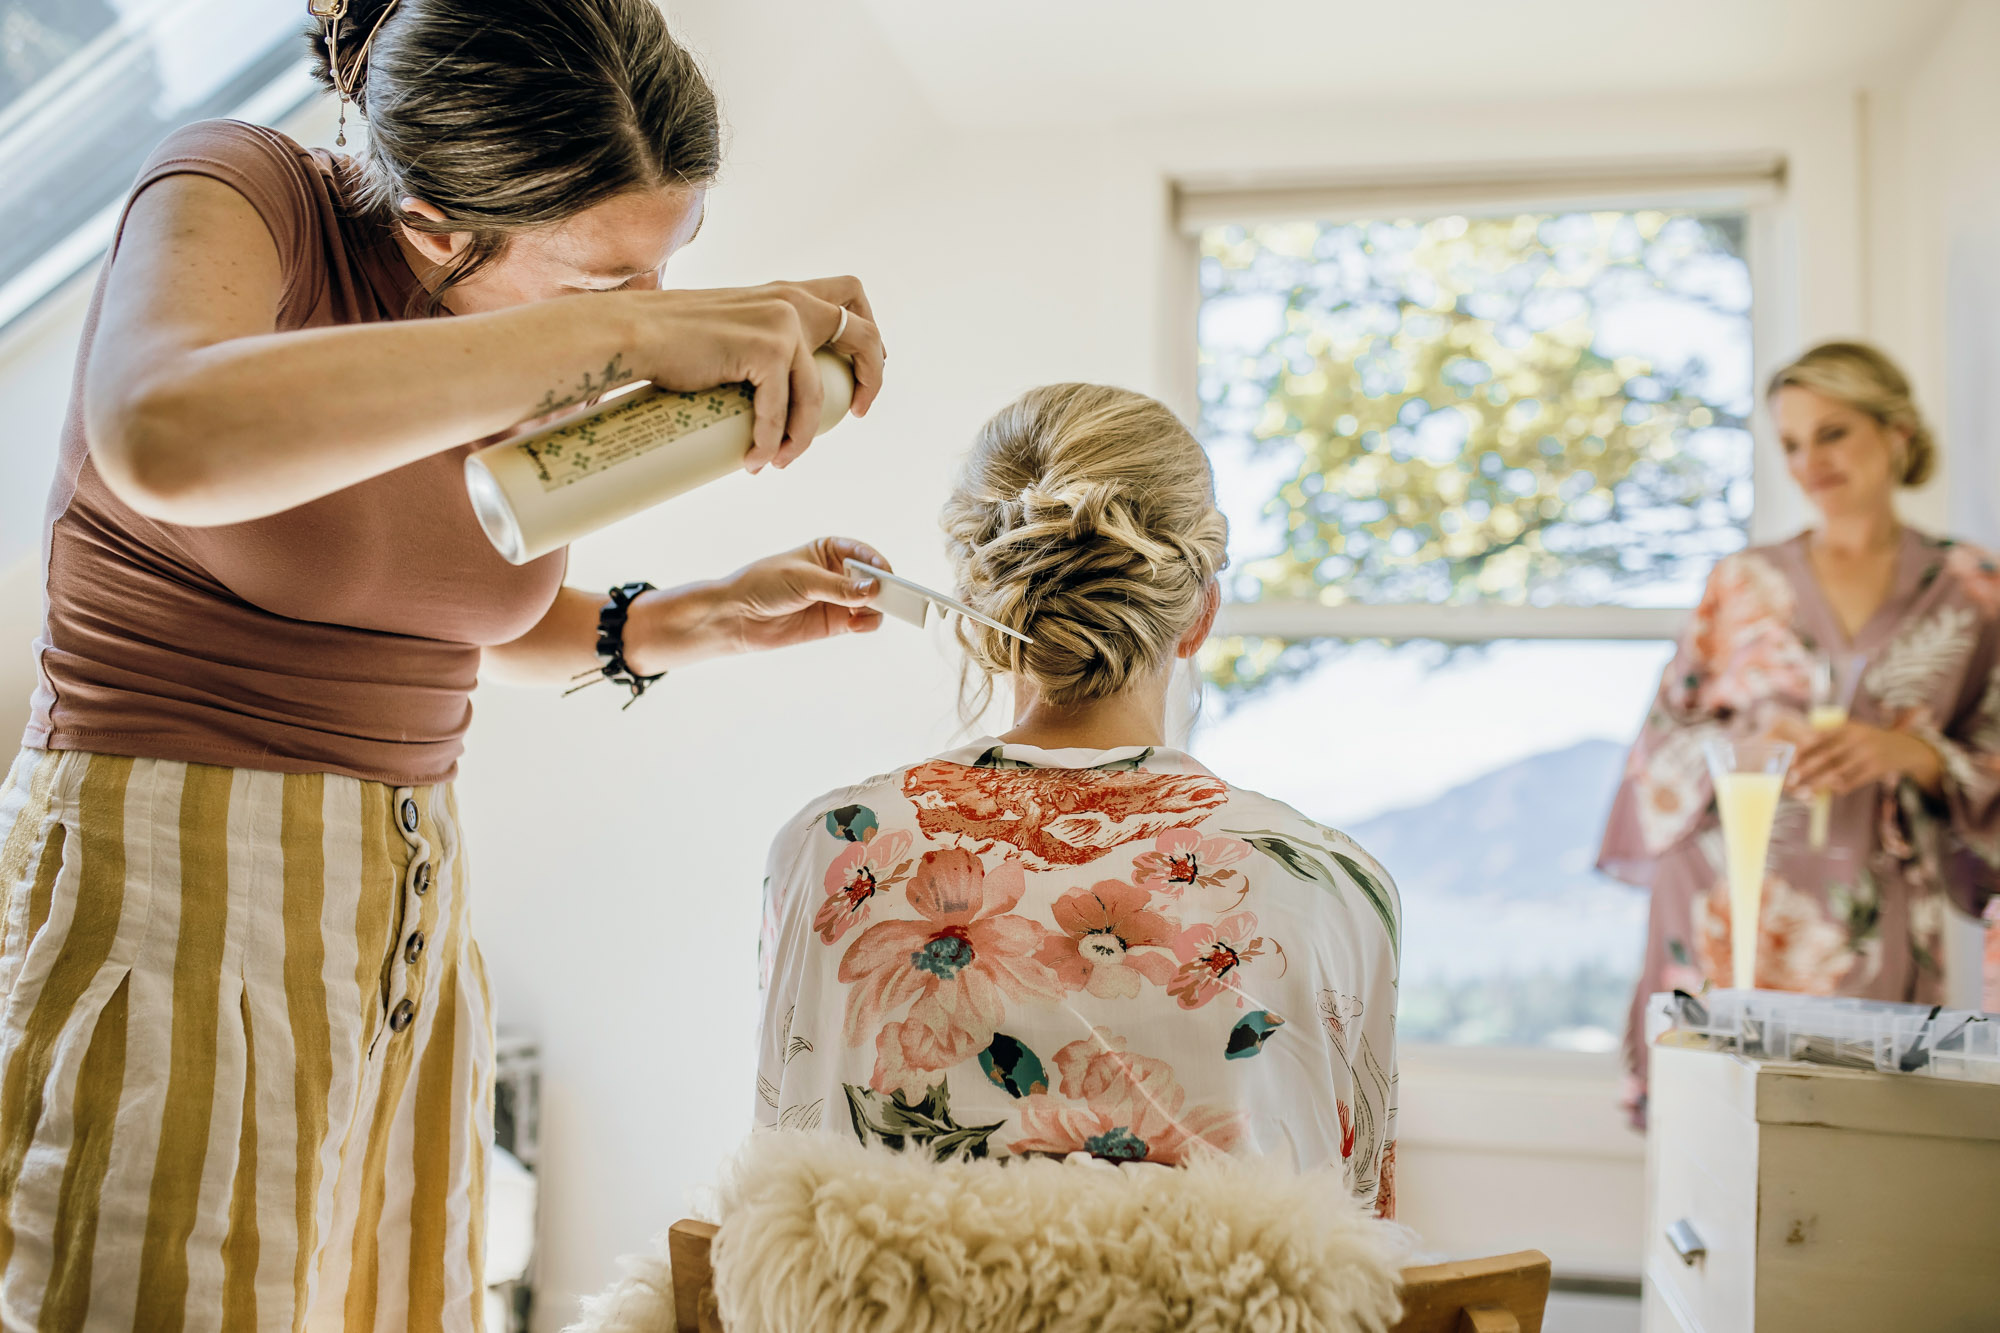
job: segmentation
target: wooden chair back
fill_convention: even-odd
[[[1546,1254],[1531,1250],[1506,1255],[1403,1269],[1403,1314],[1392,1333],[1540,1333],[1550,1285],[1551,1266]]]
[[[1540,1333],[1550,1282],[1550,1260],[1538,1250],[1509,1255],[1404,1269],[1402,1295],[1405,1311],[1391,1333]],[[711,1248],[717,1229],[713,1224],[689,1219],[676,1222],[668,1231],[677,1333],[723,1333],[714,1292]]]

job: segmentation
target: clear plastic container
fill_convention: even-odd
[[[1994,1084],[2000,1084],[2000,1015],[1965,1015],[1972,1020],[1953,1030],[1942,1031],[1930,1051],[1927,1072],[1935,1076]]]
[[[2000,1018],[1970,1011],[1842,997],[1822,997],[1756,990],[1717,990],[1698,996],[1680,992],[1652,996],[1646,1012],[1649,1042],[1668,1030],[1751,1058],[1804,1061],[1826,1065],[2000,1083]]]

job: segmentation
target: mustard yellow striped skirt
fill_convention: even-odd
[[[22,752],[0,791],[0,1316],[4,1329],[479,1329],[485,1190],[492,1075],[490,994],[468,921],[465,859],[450,787],[399,788],[332,775],[296,775],[73,752]]]

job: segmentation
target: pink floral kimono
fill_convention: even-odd
[[[1198,1150],[1282,1155],[1297,1169],[1337,1168],[1354,1194],[1386,1216],[1394,1212],[1396,962],[1400,907],[1391,878],[1353,842],[1269,798],[1230,787],[1184,754],[1164,749],[1046,751],[988,740],[824,797],[789,824],[773,844],[766,890],[758,1123],[923,1148],[940,1157],[1083,1153],[1114,1161],[1182,1162]]]
[[[1943,793],[1929,798],[1911,782],[1865,788],[1832,801],[1827,850],[1815,853],[1808,841],[1809,804],[1788,798],[1780,807],[1763,901],[1756,978],[1762,988],[1922,1002],[1941,999],[1939,953],[1947,899],[1977,915],[2000,879],[2000,564],[1978,549],[1905,530],[1891,595],[1850,642],[1809,568],[1806,536],[1728,556],[1716,566],[1629,758],[1600,853],[1601,870],[1653,890],[1648,942],[1625,1041],[1635,1111],[1643,1108],[1641,1004],[1654,991],[1730,984],[1731,937],[1721,835],[1703,752],[1705,738],[1760,731],[1775,710],[1807,711],[1813,656],[1821,652],[1845,670],[1857,655],[1866,659],[1850,715],[1857,722],[1909,731],[1930,743],[1943,759]]]

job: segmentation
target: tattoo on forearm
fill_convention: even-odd
[[[616,353],[595,376],[587,371],[571,391],[563,394],[552,388],[530,415],[541,416],[572,406],[638,378],[623,362],[622,353]]]

